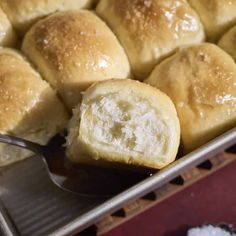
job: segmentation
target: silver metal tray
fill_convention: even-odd
[[[79,232],[93,224],[108,214],[116,211],[126,204],[143,196],[167,183],[178,176],[184,171],[199,164],[236,143],[236,127],[193,152],[179,159],[164,169],[149,177],[121,193],[109,199],[87,198],[70,194],[59,189],[51,183],[47,175],[43,164],[39,158],[34,157],[9,167],[0,169],[0,235],[5,235],[9,236],[13,235],[32,236],[53,235],[57,236],[68,235],[73,235]]]

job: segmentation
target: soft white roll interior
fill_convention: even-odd
[[[173,161],[176,155],[179,143],[179,125],[178,120],[174,106],[169,98],[163,93],[156,89],[136,81],[126,80],[111,80],[106,83],[102,82],[92,87],[86,91],[81,105],[76,108],[74,112],[74,116],[70,124],[68,140],[68,157],[74,161],[79,162],[87,162],[92,159],[96,160],[100,159],[108,161],[147,166],[153,168],[161,168]]]

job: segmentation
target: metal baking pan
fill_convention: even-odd
[[[198,165],[208,159],[212,156],[226,149],[236,143],[236,127],[203,146],[195,151],[177,160],[172,164],[160,171],[124,191],[109,199],[87,198],[89,197],[76,196],[59,189],[51,183],[44,168],[43,164],[39,158],[35,157],[26,160],[9,167],[0,169],[0,235],[13,235],[32,236],[53,235],[57,236],[68,235],[73,235],[79,232],[93,224],[105,216],[121,208],[126,204],[139,198],[167,183],[178,176],[184,171],[190,168]]]

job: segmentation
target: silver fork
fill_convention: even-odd
[[[53,183],[62,189],[70,192],[88,197],[109,197],[119,193],[144,179],[150,175],[150,172],[135,172],[126,170],[106,168],[104,167],[97,167],[81,164],[72,164],[65,156],[65,149],[63,146],[65,139],[61,137],[56,137],[46,146],[32,142],[13,136],[0,134],[0,142],[20,147],[31,151],[38,157],[42,159],[44,163],[49,176]]]

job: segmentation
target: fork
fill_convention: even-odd
[[[55,137],[48,145],[41,145],[18,137],[0,134],[0,142],[20,147],[31,151],[44,162],[48,175],[54,184],[55,184],[60,188],[69,192],[87,197],[106,198],[119,193],[139,182],[150,175],[150,173],[145,173],[121,169],[117,169],[104,167],[96,167],[83,164],[75,164],[70,162],[65,156],[65,149],[63,146],[65,139],[60,136]]]

